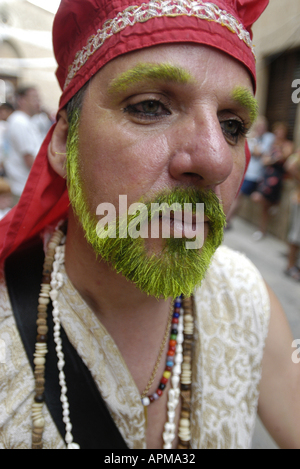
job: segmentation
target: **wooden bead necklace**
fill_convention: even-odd
[[[179,439],[177,449],[190,449],[191,433],[190,416],[191,418],[191,395],[192,373],[193,344],[194,338],[194,302],[193,297],[183,299],[184,321],[184,330],[183,353],[182,371],[180,380],[181,382],[181,411],[178,434]]]
[[[43,266],[43,274],[40,294],[38,301],[37,336],[34,357],[35,396],[32,408],[32,422],[33,426],[32,433],[32,449],[43,449],[42,437],[45,424],[43,413],[45,382],[45,369],[47,349],[47,335],[48,331],[47,320],[47,307],[50,301],[51,281],[51,276],[56,248],[59,246],[64,236],[64,229],[57,229],[52,236],[49,243]]]
[[[176,435],[175,412],[181,396],[181,410],[178,433],[178,449],[189,449],[191,440],[190,417],[191,410],[192,352],[194,325],[192,298],[185,298],[181,296],[176,299],[173,312],[171,307],[166,331],[152,375],[142,395],[142,404],[146,407],[159,398],[162,394],[170,377],[172,386],[168,392],[167,415],[168,415],[163,434],[163,449],[171,449]],[[42,283],[38,303],[37,336],[34,357],[35,396],[32,408],[32,449],[43,449],[42,437],[45,424],[43,414],[45,383],[45,368],[47,351],[47,307],[51,299],[53,304],[54,338],[58,360],[59,382],[61,389],[61,398],[63,415],[66,431],[65,440],[68,449],[80,449],[79,445],[73,442],[72,429],[69,414],[69,405],[67,397],[67,389],[64,371],[64,357],[60,335],[60,317],[57,299],[58,291],[63,285],[63,277],[59,271],[60,265],[64,263],[64,247],[66,228],[66,222],[60,228],[56,229],[49,242],[44,262]],[[165,371],[156,392],[152,395],[146,396],[154,380],[168,336],[171,325],[171,333]]]
[[[177,344],[175,358],[175,365],[173,369],[173,375],[171,379],[172,387],[169,391],[168,395],[167,412],[167,421],[164,428],[163,437],[164,444],[162,449],[172,449],[172,444],[175,438],[176,425],[175,422],[175,412],[181,396],[181,409],[178,432],[178,440],[177,449],[190,449],[191,433],[190,423],[191,407],[192,360],[192,349],[194,329],[193,306],[193,298],[184,298],[182,294],[181,298],[182,302],[180,310],[181,314],[179,320],[178,327]]]

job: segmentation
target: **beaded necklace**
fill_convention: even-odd
[[[169,316],[165,333],[160,349],[157,360],[154,367],[152,374],[148,383],[141,395],[142,404],[146,407],[151,403],[158,399],[162,395],[162,391],[163,391],[168,380],[164,374],[162,378],[159,386],[156,392],[151,395],[147,396],[147,394],[153,383],[156,375],[167,340],[171,324],[172,318],[172,313],[173,305],[171,301]],[[166,367],[166,371],[170,371]]]
[[[45,368],[47,351],[47,307],[51,299],[53,304],[54,338],[58,360],[59,382],[61,389],[61,396],[63,419],[66,431],[65,440],[68,449],[80,449],[79,445],[73,442],[72,427],[70,416],[65,375],[63,370],[65,364],[60,335],[60,314],[57,301],[58,291],[63,285],[63,276],[59,271],[60,265],[64,263],[64,248],[66,223],[60,228],[56,229],[49,242],[44,262],[42,283],[38,303],[37,336],[34,357],[35,396],[32,408],[32,449],[43,449],[42,437],[45,424],[43,413],[45,382]],[[175,412],[181,396],[181,410],[178,433],[178,449],[189,449],[191,437],[190,424],[191,383],[192,374],[191,366],[193,335],[193,315],[192,298],[186,298],[182,296],[176,299],[174,306],[174,311],[170,310],[167,328],[154,370],[158,367],[167,338],[171,322],[172,326],[165,370],[156,393],[148,397],[143,396],[151,387],[156,372],[152,374],[149,382],[142,396],[142,404],[146,407],[159,398],[162,394],[170,377],[172,386],[168,392],[167,415],[167,421],[164,427],[163,438],[164,444],[162,449],[171,449],[176,435]]]

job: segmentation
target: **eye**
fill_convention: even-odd
[[[152,114],[157,115],[160,109],[160,103],[157,101],[143,101],[145,102],[141,103],[142,111],[146,114]]]
[[[136,104],[131,104],[124,108],[123,111],[136,118],[139,120],[154,120],[162,118],[171,114],[171,112],[167,109],[166,105],[159,100],[145,100]]]
[[[230,143],[237,144],[240,137],[245,137],[247,133],[248,130],[245,125],[244,122],[236,119],[229,119],[221,122],[220,123],[222,129],[225,137]]]

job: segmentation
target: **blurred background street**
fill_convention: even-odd
[[[232,229],[225,232],[224,240],[224,244],[247,255],[260,271],[265,280],[272,288],[275,292],[284,308],[286,314],[295,339],[300,339],[300,283],[291,279],[284,274],[287,262],[287,247],[286,243],[273,236],[268,234],[265,238],[257,242],[253,241],[252,234],[256,231],[256,227],[250,223],[238,217],[232,221]],[[266,431],[258,418],[253,440],[253,449],[276,449],[276,445],[273,440]],[[291,354],[294,349],[291,348]]]

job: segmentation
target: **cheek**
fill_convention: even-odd
[[[241,155],[234,158],[234,166],[231,174],[227,180],[220,186],[221,199],[223,203],[223,207],[225,214],[227,214],[233,202],[237,196],[239,192],[240,187],[244,177],[246,159],[244,154]]]
[[[79,132],[79,149],[81,174],[84,185],[90,195],[89,199],[97,197],[97,205],[102,202],[117,203],[119,195],[128,195],[129,203],[136,202],[143,195],[160,185],[160,181],[167,172],[167,164],[169,151],[166,138],[162,135],[145,135],[139,138],[132,135],[124,129],[115,130],[115,126],[102,124],[98,131],[94,128],[83,125]]]

